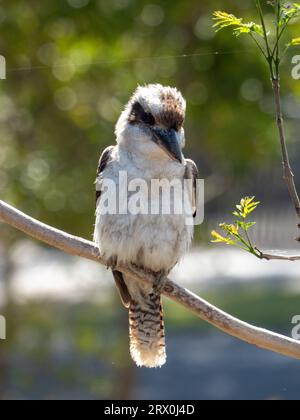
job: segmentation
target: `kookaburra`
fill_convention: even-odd
[[[157,84],[137,88],[119,119],[115,131],[117,145],[108,147],[102,154],[99,163],[96,182],[96,195],[97,205],[94,238],[99,247],[101,254],[112,268],[115,281],[123,304],[129,311],[130,348],[131,356],[138,366],[153,367],[162,366],[166,360],[165,338],[161,294],[166,276],[187,251],[191,243],[193,234],[193,224],[187,224],[185,214],[164,214],[161,210],[155,214],[122,212],[118,211],[114,214],[102,212],[104,196],[103,186],[106,179],[113,181],[117,189],[120,188],[119,173],[126,173],[128,182],[135,179],[142,179],[150,188],[151,180],[197,180],[197,168],[193,161],[184,158],[182,151],[185,144],[184,126],[186,103],[182,95],[176,88],[164,87]],[[157,281],[151,286],[122,274],[115,269],[119,264],[123,264],[153,273]],[[146,202],[156,199],[145,194],[141,198]],[[130,200],[130,191],[126,200]]]

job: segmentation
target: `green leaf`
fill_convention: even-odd
[[[232,240],[232,239],[224,237],[220,234],[214,230],[211,233],[211,234],[214,239],[210,242],[215,243],[223,243],[229,245],[235,245],[235,241]]]
[[[240,204],[235,207],[237,208],[239,217],[243,218],[244,219],[256,209],[260,203],[261,202],[254,202],[255,197],[246,197],[241,200]]]
[[[236,223],[235,225],[233,224],[228,225],[228,224],[223,223],[219,225],[224,231],[231,235],[236,236],[239,234],[239,227]]]
[[[211,233],[214,239],[212,242],[217,243],[222,243],[228,245],[232,245],[238,247],[259,257],[255,247],[253,246],[250,238],[248,234],[248,230],[252,228],[256,223],[254,222],[246,222],[246,218],[255,210],[260,203],[256,201],[254,196],[252,197],[246,197],[241,199],[240,203],[236,205],[237,211],[233,211],[233,215],[239,219],[230,224],[222,223],[218,225],[226,234],[226,236],[221,235],[221,234],[214,230]]]
[[[294,18],[298,17],[300,14],[300,4],[296,3],[287,3],[282,5],[281,6],[281,11],[279,25],[281,27],[286,25]]]
[[[248,230],[252,227],[256,225],[256,222],[249,222],[245,224],[246,231],[247,230]]]
[[[221,11],[217,11],[213,13],[213,20],[217,23],[213,24],[217,32],[225,28],[229,27],[233,27],[234,29],[233,31],[236,36],[240,36],[242,34],[246,34],[255,33],[262,37],[264,36],[262,26],[257,24],[254,22],[244,23],[242,18],[238,18],[234,15],[226,12]]]
[[[300,37],[292,39],[290,43],[289,42],[288,46],[296,46],[300,45]]]
[[[214,25],[215,28],[217,28],[217,31],[230,26],[237,26],[242,24],[242,19],[237,18],[235,15],[220,11],[215,11],[213,14],[213,20],[217,22]]]

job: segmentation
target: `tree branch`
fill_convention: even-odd
[[[265,253],[261,251],[257,248],[255,248],[259,253],[260,255],[258,256],[262,259],[268,260],[269,261],[274,260],[291,261],[291,262],[296,261],[300,261],[300,256],[293,256],[281,255],[271,254]]]
[[[294,179],[294,175],[291,166],[288,152],[287,148],[283,117],[281,104],[280,87],[280,82],[278,78],[274,78],[272,81],[276,108],[276,120],[279,133],[283,162],[284,178],[286,183],[293,203],[295,207],[296,213],[300,219],[300,201],[295,184]]]
[[[284,336],[253,326],[233,317],[207,302],[193,293],[170,280],[168,280],[164,289],[163,294],[186,308],[205,321],[206,321],[228,334],[246,342],[271,351],[300,360],[300,342]],[[0,200],[0,222],[3,222],[38,240],[72,255],[77,256],[98,262],[102,264],[106,265],[105,260],[100,256],[98,248],[95,244],[86,240],[73,236],[42,223],[28,216]],[[118,265],[117,269],[122,272],[141,281],[153,283],[153,278],[150,273],[132,271],[127,267]]]

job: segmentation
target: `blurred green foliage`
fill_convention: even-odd
[[[224,8],[251,21],[256,14],[252,0],[201,0],[167,0],[163,1],[151,0],[32,0],[0,2],[0,53],[7,58],[7,80],[0,82],[0,196],[36,217],[76,234],[90,238],[92,233],[94,206],[94,179],[98,156],[105,146],[114,143],[114,125],[129,96],[137,85],[153,82],[174,85],[181,89],[188,101],[188,111],[186,124],[187,144],[186,154],[198,161],[201,177],[207,177],[212,174],[229,180],[243,175],[265,163],[272,162],[277,150],[276,133],[272,116],[272,101],[268,76],[263,60],[247,38],[232,39],[230,32],[216,36],[212,27],[212,11]],[[283,72],[283,83],[286,94],[300,95],[300,84],[291,79],[290,59],[288,55]],[[297,27],[291,26],[291,36],[298,36]]]

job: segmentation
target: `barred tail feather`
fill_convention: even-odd
[[[139,303],[133,300],[131,302],[129,310],[130,347],[131,355],[137,366],[142,366],[150,368],[160,367],[166,363],[166,353],[165,338],[163,316],[161,296],[152,292],[151,294],[144,296],[143,301]]]

